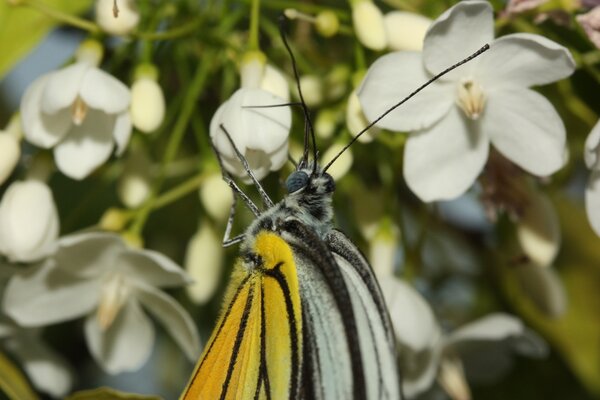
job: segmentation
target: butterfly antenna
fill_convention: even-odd
[[[279,29],[282,40],[291,60],[296,84],[300,101],[305,118],[307,129],[305,129],[304,142],[304,152],[299,164],[301,166],[305,166],[308,162],[310,139],[312,140],[314,161],[313,166],[313,172],[316,172],[316,166],[317,150],[315,136],[312,122],[309,115],[309,111],[306,105],[301,88],[299,76],[295,57],[288,43],[285,31],[285,26],[288,20],[286,16],[282,14],[279,19]]]
[[[323,168],[323,172],[325,172],[359,137],[380,121],[390,113],[410,99],[435,81],[451,71],[479,56],[490,48],[489,44],[485,44],[484,46],[468,57],[444,70],[433,77],[428,81],[419,87],[403,99],[391,107],[369,124],[356,135],[333,159]]]

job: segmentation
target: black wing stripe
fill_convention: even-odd
[[[261,345],[260,356],[259,379],[256,388],[254,399],[258,400],[260,396],[260,391],[264,384],[267,400],[271,400],[270,386],[266,354],[266,330],[265,311],[264,290],[264,286],[261,282],[261,320],[260,324],[261,330],[260,341]]]
[[[388,334],[388,338],[391,342],[395,343],[393,331],[387,307],[377,280],[365,257],[360,251],[342,232],[335,230],[331,230],[327,235],[325,240],[330,250],[345,259],[353,268],[361,278],[371,294],[374,300],[385,326]]]
[[[290,395],[291,398],[298,398],[299,384],[301,379],[299,366],[300,362],[299,346],[297,334],[298,330],[294,316],[293,302],[292,301],[289,286],[285,277],[280,270],[281,265],[277,265],[274,269],[268,270],[265,274],[278,282],[284,296],[287,314],[289,323],[292,364],[290,384],[291,382]]]
[[[335,300],[342,317],[351,358],[353,380],[354,384],[353,389],[355,399],[367,399],[366,388],[359,337],[349,292],[341,272],[329,250],[317,234],[300,222],[295,220],[287,220],[281,226],[282,231],[288,234],[291,239],[287,242],[303,257],[312,261],[312,265],[317,266],[334,294]]]
[[[252,305],[254,293],[254,288],[252,285],[249,290],[248,297],[240,322],[230,361],[229,361],[227,374],[225,379],[223,383],[220,399],[223,400],[225,399],[231,378],[236,364],[239,351],[245,332],[247,325],[248,318]],[[233,305],[233,302],[229,303]]]
[[[240,293],[242,289],[250,278],[250,276],[246,276],[237,288],[235,293],[232,299],[229,303],[228,307],[221,320],[216,332],[213,337],[215,338],[219,336],[222,329],[224,325],[227,320],[232,308]],[[216,341],[212,340],[209,347],[206,351],[206,354],[203,356],[202,361],[194,373],[194,377],[191,379],[193,380],[202,367],[205,360],[209,358],[208,356],[211,352],[213,348],[214,342]]]

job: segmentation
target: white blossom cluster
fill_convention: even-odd
[[[146,58],[133,66],[130,77],[111,75],[103,59],[110,49],[96,37],[101,34],[125,44],[139,33],[141,18],[138,1],[97,0],[95,6],[97,36],[83,41],[69,64],[33,79],[22,97],[19,110],[0,134],[0,340],[21,364],[35,388],[54,397],[64,397],[74,385],[73,372],[65,359],[42,340],[44,328],[67,321],[80,320],[90,357],[109,375],[139,370],[150,359],[155,343],[157,321],[191,362],[201,351],[200,334],[188,310],[165,290],[184,287],[193,304],[204,305],[218,292],[225,260],[220,236],[233,203],[231,191],[217,170],[207,170],[197,185],[202,211],[196,232],[188,239],[183,268],[162,253],[143,247],[140,230],[124,228],[133,216],[151,212],[159,194],[156,190],[168,174],[182,166],[170,158],[165,168],[158,170],[145,144],[167,123],[171,99],[164,96],[159,68]],[[344,29],[355,37],[361,60],[364,50],[379,57],[369,66],[336,68],[329,74],[306,73],[299,79],[307,105],[317,108],[333,103],[342,105],[320,109],[314,124],[318,139],[330,140],[341,125],[351,135],[332,142],[319,158],[323,165],[336,156],[351,138],[360,135],[358,146],[391,143],[401,136],[401,171],[397,171],[418,202],[436,205],[471,196],[487,213],[486,228],[504,214],[509,217],[521,259],[515,272],[524,295],[548,317],[558,318],[568,310],[567,293],[554,268],[562,242],[560,222],[552,200],[541,187],[568,163],[567,130],[555,106],[535,88],[569,78],[577,67],[569,49],[541,35],[521,32],[495,37],[495,14],[489,1],[463,0],[433,20],[407,10],[382,13],[373,0],[350,0],[348,12],[349,28],[329,9],[313,17],[293,9],[284,10],[287,17],[314,24],[316,31],[328,40]],[[471,399],[471,383],[478,381],[477,361],[486,364],[486,382],[501,378],[517,355],[541,359],[549,353],[545,341],[516,316],[498,312],[448,328],[418,279],[401,280],[395,268],[402,241],[419,240],[400,237],[400,222],[384,224],[385,217],[369,215],[358,227],[370,246],[370,258],[386,300],[399,347],[405,397],[416,398],[438,384],[453,400]],[[283,167],[298,152],[292,140],[291,77],[255,48],[236,58],[239,84],[219,104],[205,128],[224,172],[247,184],[251,182],[230,140],[244,157],[258,180]],[[115,177],[115,194],[124,208],[108,209],[98,224],[82,231],[62,232],[60,216],[50,182],[55,166],[59,173],[79,183],[100,174]],[[590,171],[585,190],[585,205],[590,226],[600,237],[600,121],[585,140],[584,161]],[[406,104],[379,118],[421,84],[488,43],[491,49],[435,81]],[[427,232],[422,268],[448,261],[461,250],[440,250],[433,230]],[[600,4],[575,17],[593,44],[600,48]],[[499,17],[509,19],[542,6],[545,1],[510,1]],[[347,149],[328,172],[337,180],[353,169],[354,153]],[[237,37],[227,44],[237,50]],[[360,196],[378,196],[375,190]],[[495,356],[482,361],[487,351]],[[118,162],[117,174],[110,170]]]

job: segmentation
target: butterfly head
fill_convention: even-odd
[[[335,189],[335,183],[331,175],[324,172],[319,168],[314,169],[312,165],[307,167],[298,169],[289,175],[286,181],[286,187],[288,194],[318,195],[317,196],[331,195]]]

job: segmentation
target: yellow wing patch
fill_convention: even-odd
[[[185,400],[208,399],[280,399],[296,397],[299,389],[302,358],[301,307],[296,270],[291,249],[282,238],[271,232],[261,232],[256,236],[254,251],[263,261],[263,266],[246,271],[241,261],[237,261],[235,274],[240,278],[230,284],[231,300],[224,308],[214,331],[181,398]]]

